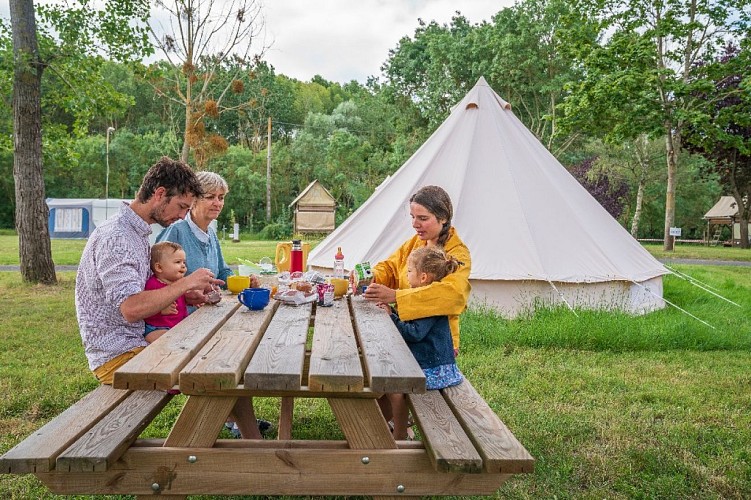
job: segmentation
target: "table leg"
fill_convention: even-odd
[[[164,444],[165,447],[212,447],[216,440],[230,412],[235,404],[237,397],[229,396],[220,397],[214,396],[189,396],[171,431]]]
[[[279,421],[278,424],[278,440],[291,440],[291,432],[294,403],[294,398],[290,397],[282,397],[281,400]]]
[[[164,443],[164,447],[212,447],[216,440],[230,412],[237,401],[237,397],[223,397],[189,396],[170,433]],[[187,499],[187,495],[169,495],[168,490],[165,494],[161,494],[159,498],[172,500]],[[138,499],[148,497],[139,495]]]
[[[397,445],[375,399],[337,398],[329,398],[328,402],[342,430],[351,449],[396,449]],[[403,498],[399,496],[373,496],[377,500],[389,500]]]

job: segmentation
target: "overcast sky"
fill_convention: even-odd
[[[266,55],[266,60],[274,66],[277,73],[308,82],[316,73],[328,80],[345,83],[354,79],[364,84],[368,76],[381,76],[380,66],[387,60],[389,49],[394,49],[402,36],[413,36],[420,17],[426,22],[434,20],[441,24],[447,24],[458,9],[473,24],[491,20],[492,16],[505,7],[514,4],[513,0],[262,0],[268,42],[274,42]],[[0,4],[0,16],[9,18],[8,3],[2,0]],[[35,4],[48,2],[51,0],[35,0]]]
[[[394,49],[402,36],[413,36],[420,17],[426,22],[434,20],[441,24],[448,23],[458,9],[473,24],[491,20],[492,16],[505,7],[514,4],[512,0],[295,0],[265,0],[265,12],[268,37],[274,41],[265,59],[275,67],[276,72],[305,81],[318,74],[329,80],[344,83],[354,79],[363,84],[368,76],[381,76],[380,66],[387,60],[389,49]]]

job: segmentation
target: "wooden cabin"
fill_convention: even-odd
[[[335,215],[336,203],[334,198],[326,188],[318,181],[314,180],[290,203],[289,207],[294,208],[293,231],[295,234],[302,233],[322,233],[327,234],[332,232],[335,228]]]

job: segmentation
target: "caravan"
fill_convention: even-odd
[[[98,225],[119,211],[122,203],[133,201],[122,199],[81,199],[49,198],[45,201],[49,207],[48,228],[51,239],[87,239]],[[152,224],[152,233],[149,239],[152,244],[163,228],[158,224]]]

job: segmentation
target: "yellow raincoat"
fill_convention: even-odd
[[[469,281],[471,262],[469,250],[456,233],[455,229],[451,227],[444,249],[446,253],[464,264],[440,281],[436,281],[426,286],[415,288],[411,288],[407,279],[407,258],[412,251],[427,244],[416,235],[408,240],[387,259],[374,266],[374,281],[396,290],[396,301],[399,317],[403,321],[448,314],[454,348],[459,349],[459,316],[466,308],[471,289]]]

